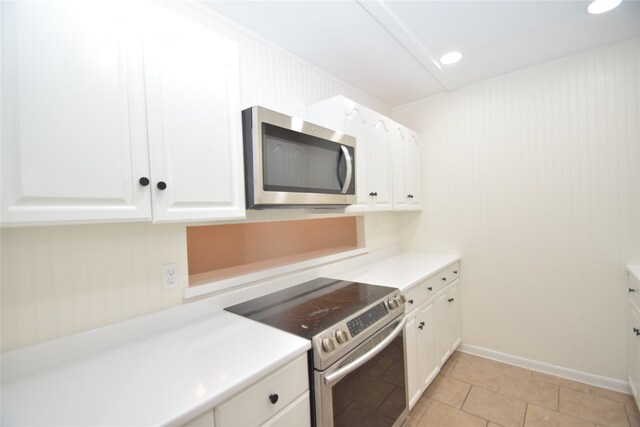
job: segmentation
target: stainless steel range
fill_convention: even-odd
[[[321,278],[230,307],[226,310],[252,319],[311,340],[312,348],[309,353],[310,381],[313,425],[320,427],[366,425],[397,427],[405,421],[408,414],[406,392],[405,360],[402,330],[404,325],[404,299],[398,289],[356,282]]]

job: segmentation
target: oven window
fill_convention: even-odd
[[[334,427],[371,426],[384,427],[393,425],[401,415],[406,407],[405,374],[403,340],[402,333],[379,354],[373,359],[337,383],[332,389]]]

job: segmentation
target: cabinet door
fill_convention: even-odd
[[[390,138],[392,157],[392,170],[393,192],[393,210],[407,210],[408,206],[407,190],[405,181],[408,174],[405,165],[407,152],[405,145],[406,145],[407,135],[403,128],[398,126],[394,126],[391,131]]]
[[[151,219],[149,189],[138,184],[140,178],[149,176],[145,117],[143,68],[141,37],[131,30],[136,27],[128,19],[124,3],[79,2],[2,2],[2,195],[2,225],[34,224],[56,222],[96,222]]]
[[[408,210],[421,210],[421,183],[420,160],[420,149],[416,134],[409,134],[404,145],[405,170],[406,194],[408,202]]]
[[[449,336],[448,313],[448,308],[447,293],[443,290],[437,295],[434,303],[436,322],[436,347],[437,361],[440,367],[446,362],[450,354],[450,346],[451,340]]]
[[[418,357],[417,338],[418,332],[416,320],[417,309],[412,314],[408,315],[403,332],[404,333],[405,347],[405,356],[407,383],[407,393],[410,408],[417,402],[422,392],[419,381]]]
[[[238,54],[237,44],[216,34],[161,7],[155,7],[151,24],[147,29],[144,45],[150,156],[151,164],[153,212],[154,222],[244,218],[244,201],[241,128],[240,123]],[[164,182],[165,190],[157,185]]]
[[[389,126],[381,116],[377,116],[373,122],[370,129],[370,135],[367,142],[368,156],[368,161],[367,166],[369,170],[369,187],[375,194],[371,200],[373,210],[392,210],[392,184],[391,167],[392,163],[390,145],[390,137]]]
[[[370,188],[368,166],[369,166],[368,155],[370,145],[369,141],[371,130],[370,119],[364,109],[358,105],[345,99],[344,112],[344,133],[356,137],[356,202],[346,209],[350,212],[360,212],[369,210],[371,196],[368,194],[373,191]]]
[[[635,330],[640,330],[640,314],[634,305],[630,304],[627,341],[628,347],[628,381],[633,394],[636,400],[636,404],[640,407],[640,337]]]
[[[448,335],[450,352],[453,352],[461,342],[461,314],[460,289],[457,280],[449,286],[449,290],[447,292],[447,321],[449,328]]]
[[[417,338],[418,370],[419,373],[420,389],[425,390],[437,373],[439,368],[436,352],[436,340],[435,336],[436,332],[434,303],[429,303],[422,307],[417,317],[417,328],[418,326]]]

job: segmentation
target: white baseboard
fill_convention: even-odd
[[[459,351],[502,362],[532,370],[600,387],[628,394],[632,394],[629,385],[626,381],[580,371],[512,355],[481,347],[465,344],[461,344],[457,351]]]

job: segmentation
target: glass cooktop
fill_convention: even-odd
[[[362,309],[366,308],[385,296],[393,293],[397,288],[326,278],[320,278],[226,308],[225,310],[277,328],[308,339],[338,323]]]

